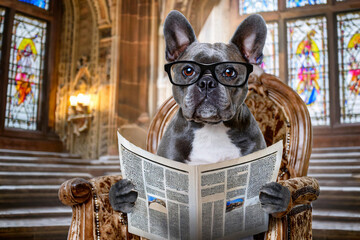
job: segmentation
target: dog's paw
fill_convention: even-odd
[[[275,182],[271,182],[266,184],[260,189],[260,193],[259,197],[261,204],[262,207],[265,212],[271,214],[285,211],[288,207],[290,200],[291,195],[289,190],[285,187],[278,183]]]
[[[111,188],[109,193],[109,197],[110,203],[112,207],[115,211],[119,211],[124,213],[128,213],[132,212],[136,200],[138,196],[138,192],[134,191],[135,186],[134,185],[130,180],[126,179],[122,179],[114,184]]]

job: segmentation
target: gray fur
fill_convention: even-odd
[[[289,189],[275,182],[271,182],[266,184],[260,189],[260,193],[259,197],[262,207],[264,211],[270,214],[280,212],[282,212],[286,210],[290,201],[290,197],[291,197]]]
[[[239,50],[247,61],[253,64],[261,64],[263,55],[262,53],[266,38],[267,33],[267,29],[266,24],[263,18],[259,14],[255,14],[246,18],[238,27],[236,31],[231,40],[231,42],[238,46]]]
[[[228,134],[233,143],[241,150],[241,154],[244,155],[257,151],[266,147],[265,141],[256,121],[248,108],[244,102],[248,89],[247,85],[241,88],[235,88],[225,87],[219,83],[215,88],[203,90],[197,83],[187,87],[177,86],[173,85],[173,95],[175,100],[181,109],[172,121],[164,134],[163,139],[160,143],[157,154],[161,156],[185,163],[190,153],[192,148],[191,144],[194,136],[194,123],[198,123],[202,124],[206,123],[215,124],[221,122],[226,126],[230,128]],[[252,15],[246,19],[237,29],[229,44],[221,43],[210,44],[208,43],[200,43],[195,40],[188,45],[185,50],[182,47],[182,53],[176,60],[189,60],[204,63],[212,63],[228,61],[233,61],[248,62],[248,53],[242,54],[242,49],[248,49],[249,46],[245,46],[247,38],[240,34],[248,31],[247,37],[251,35],[254,22],[264,24],[262,17],[259,15]],[[266,24],[259,29],[265,28],[265,34],[258,34],[259,43],[252,45],[256,49],[254,52],[261,55],[262,51],[266,36]],[[187,21],[183,15],[174,14],[173,11],[169,14],[171,23],[174,21],[174,15],[178,18],[177,22],[183,22],[187,24],[179,29],[189,28]],[[209,104],[215,113],[211,118],[204,119],[199,113],[204,109],[209,109]],[[164,35],[166,36],[174,31],[167,22],[169,17],[165,20]],[[165,38],[167,45],[174,46],[172,38]],[[212,76],[207,75],[202,77],[198,83],[205,79],[206,82],[212,81],[204,78],[212,78]],[[196,39],[191,34],[185,39]],[[200,128],[203,125],[195,125]]]
[[[201,128],[204,124],[193,122],[189,122],[183,117],[182,110],[180,109],[169,124],[165,133],[162,139],[158,149],[157,154],[161,156],[171,156],[170,160],[171,159],[176,161],[185,163],[186,159],[187,160],[192,149],[192,144],[194,137],[194,129]]]
[[[177,59],[183,52],[188,46],[196,40],[195,34],[189,22],[180,12],[176,11],[171,11],[168,15],[164,24],[164,37],[166,42],[166,46],[165,55],[167,61],[173,61]]]
[[[215,124],[222,122],[230,129],[227,133],[232,143],[241,150],[241,156],[266,148],[265,141],[255,119],[244,102],[248,91],[247,84],[241,88],[235,87],[226,87],[216,82],[211,75],[205,74],[197,83],[186,87],[173,86],[173,96],[180,108],[170,123],[160,143],[157,154],[176,161],[184,162],[188,160],[193,147],[194,131],[208,124]],[[176,11],[171,11],[164,22],[164,34],[166,45],[165,53],[167,61],[188,60],[206,64],[227,61],[236,61],[257,64],[261,63],[263,49],[266,37],[266,23],[260,15],[253,15],[246,18],[236,31],[229,44],[221,43],[210,44],[197,42],[194,32],[190,24],[182,14]],[[282,211],[287,208],[290,197],[290,191],[275,182],[263,186],[260,195],[260,200],[265,211],[271,213]],[[119,184],[111,188],[110,195],[110,204],[121,211],[131,211],[133,196],[127,197],[129,186],[124,189],[127,184]]]
[[[242,104],[241,108],[236,116],[230,121],[223,123],[227,126],[231,128],[228,133],[232,141],[237,147],[241,149],[241,153],[243,156],[251,153],[266,148],[266,144],[262,133],[258,127],[251,127],[254,126],[258,126],[256,121],[246,104]]]
[[[112,207],[115,211],[118,211],[126,213],[130,213],[132,210],[136,200],[138,196],[138,193],[134,191],[135,186],[134,185],[130,180],[126,179],[122,179],[114,184],[111,188],[109,194],[109,200]]]
[[[240,149],[242,155],[246,155],[259,150],[266,148],[266,143],[254,117],[244,102],[248,89],[247,84],[242,88],[227,88],[219,84],[214,88],[203,89],[196,84],[187,87],[173,86],[173,97],[181,108],[169,125],[160,143],[158,151],[158,155],[177,161],[184,162],[188,159],[189,155],[192,150],[192,144],[194,137],[194,130],[200,128],[206,123],[210,123],[215,124],[219,122],[223,122],[225,126],[231,128],[228,132],[229,137],[234,145]],[[204,63],[213,63],[227,61],[233,61],[248,62],[254,64],[259,64],[262,60],[262,51],[265,43],[266,35],[266,23],[260,15],[251,15],[240,24],[233,36],[229,44],[219,43],[214,44],[202,43],[197,42],[192,34],[193,30],[188,30],[191,34],[184,39],[193,39],[193,41],[187,41],[188,45],[184,46],[175,51],[181,52],[176,59],[167,59],[168,61],[183,60],[189,60]],[[269,213],[273,213],[286,210],[289,203],[290,193],[288,189],[276,183],[270,183],[263,186],[260,196],[260,200],[265,211]],[[205,104],[204,108],[209,104],[215,108],[217,112],[212,118],[203,119],[198,113]],[[174,46],[174,40],[166,37],[169,33],[173,33],[167,18],[165,22],[164,34],[167,46]],[[189,29],[189,24],[183,15],[175,14],[171,12],[169,21],[174,22],[174,16],[179,19],[175,20],[186,24],[179,29]],[[210,82],[212,79],[204,79],[205,82]],[[210,78],[213,76],[204,76],[201,78]],[[176,24],[176,28],[180,27]]]

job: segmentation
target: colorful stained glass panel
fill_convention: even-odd
[[[287,0],[286,7],[289,8],[302,7],[308,5],[313,5],[326,4],[327,2],[327,0]]]
[[[329,112],[329,95],[328,72],[328,57],[326,18],[324,17],[313,17],[315,18],[299,19],[287,22],[288,75],[289,80],[289,84],[300,96],[304,101],[308,108],[313,125],[330,125]]]
[[[24,2],[38,7],[41,8],[48,10],[49,6],[49,0],[19,0],[20,2]]]
[[[278,25],[277,21],[272,23],[267,23],[267,37],[263,52],[264,55],[263,62],[261,65],[265,72],[272,74],[276,76],[279,76],[279,59],[278,38]]]
[[[1,53],[2,55],[1,51],[2,45],[3,34],[4,26],[5,14],[5,10],[0,8],[0,61],[1,59]]]
[[[353,13],[339,14],[337,16],[338,46],[339,79],[339,91],[341,111],[340,112],[340,123],[351,123],[360,122],[360,12],[351,12]]]
[[[259,12],[276,11],[278,10],[278,1],[276,0],[268,0],[270,1],[264,0],[240,0],[239,3],[239,5],[240,15],[247,14],[255,13]]]
[[[43,75],[45,48],[46,28],[46,22],[18,14],[16,14],[14,18],[10,56],[9,73],[9,77],[7,89],[7,98],[5,118],[5,128],[17,128],[31,130],[37,130],[40,95],[43,79]]]

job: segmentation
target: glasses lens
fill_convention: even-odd
[[[247,68],[245,65],[238,63],[222,63],[224,64],[220,64],[215,67],[215,73],[217,78],[219,82],[226,85],[235,86],[239,86],[245,83],[247,75]]]
[[[201,71],[200,67],[196,64],[194,63],[180,62],[172,65],[170,72],[173,83],[174,83],[178,85],[188,85],[194,83],[198,78],[201,72]]]

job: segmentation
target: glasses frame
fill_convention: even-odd
[[[167,73],[169,77],[170,82],[174,85],[177,86],[189,86],[194,84],[197,83],[204,74],[206,70],[210,70],[211,74],[216,81],[221,84],[227,87],[240,87],[244,86],[247,82],[250,74],[252,73],[253,69],[253,65],[248,63],[242,62],[231,61],[219,62],[211,64],[205,64],[199,63],[195,61],[189,61],[183,60],[181,61],[177,61],[165,64],[164,69]],[[245,66],[247,70],[247,72],[245,80],[241,85],[231,85],[225,84],[219,81],[216,76],[215,71],[215,67],[218,65],[222,64],[226,64],[227,63],[240,64]],[[175,83],[172,79],[171,72],[171,67],[178,63],[186,63],[195,64],[199,66],[201,71],[200,72],[199,77],[194,82],[187,84],[179,84]]]

